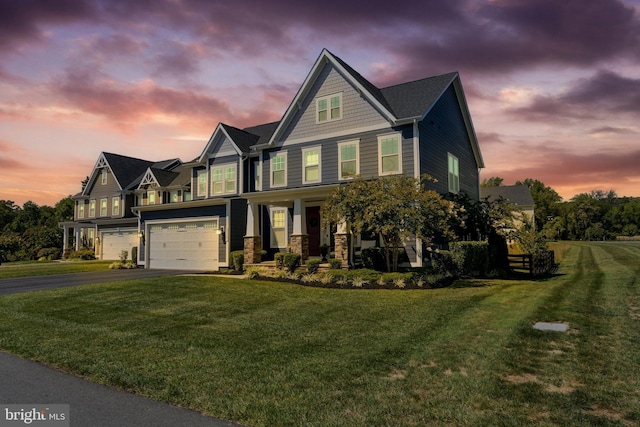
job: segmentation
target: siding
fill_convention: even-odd
[[[479,199],[479,181],[478,166],[475,160],[469,137],[453,86],[450,86],[425,118],[419,123],[420,145],[420,170],[421,174],[427,173],[437,179],[438,183],[431,183],[426,186],[443,194],[448,192],[448,152],[459,158],[460,190],[466,192],[473,199]]]
[[[409,175],[413,174],[413,133],[411,125],[355,134],[344,137],[327,139],[319,141],[314,141],[287,147],[265,151],[263,164],[262,185],[265,191],[270,189],[270,158],[285,150],[287,154],[287,188],[297,188],[313,186],[318,184],[302,184],[302,149],[317,146],[321,146],[321,184],[332,184],[343,182],[338,180],[338,143],[353,140],[359,140],[360,158],[360,175],[366,179],[378,177],[378,136],[398,132],[402,134],[402,157],[403,171]]]
[[[234,147],[232,143],[228,138],[224,137],[218,136],[215,141],[212,149],[210,155],[216,155],[217,153],[221,153],[225,154],[231,152],[236,152]]]
[[[387,122],[379,112],[352,87],[332,65],[326,64],[305,98],[302,102],[301,109],[296,112],[284,133],[281,140],[297,139],[313,137],[329,133],[354,129]],[[333,94],[342,92],[343,112],[342,119],[319,124],[316,123],[316,98]]]

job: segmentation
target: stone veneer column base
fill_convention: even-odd
[[[349,269],[349,245],[348,234],[334,234],[335,250],[335,258],[341,260],[343,269]]]
[[[249,264],[255,264],[261,262],[261,255],[262,245],[261,236],[244,236],[244,263]]]
[[[309,239],[308,235],[305,234],[301,235],[290,235],[290,245],[292,253],[296,253],[301,255],[301,260],[303,261],[309,259]]]

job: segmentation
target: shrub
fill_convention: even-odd
[[[366,248],[361,251],[361,256],[364,268],[372,269],[378,271],[386,271],[386,261],[384,251],[384,249],[380,248],[372,247],[374,248]]]
[[[328,260],[330,267],[330,269],[333,269],[338,270],[342,269],[342,260],[333,258],[332,258]]]
[[[94,250],[90,249],[80,249],[82,250],[74,251],[70,252],[69,257],[69,259],[92,260],[96,260]]]
[[[123,263],[127,260],[128,256],[128,251],[125,250],[121,250],[119,256],[121,262]]]
[[[138,252],[138,248],[136,247],[132,247],[131,250],[131,257],[132,263],[137,265],[138,258],[137,256]]]
[[[59,259],[61,254],[61,250],[59,248],[53,247],[49,247],[51,248],[43,248],[38,251],[37,258],[43,260],[50,260]]]
[[[284,269],[289,272],[292,272],[300,266],[301,260],[301,255],[299,254],[283,252],[277,252],[274,257],[277,268]]]
[[[247,278],[250,279],[255,279],[260,277],[261,276],[265,275],[265,269],[260,267],[255,267],[254,266],[247,268],[247,269],[245,273]]]
[[[474,276],[485,276],[488,270],[489,260],[489,249],[488,242],[484,241],[465,241],[461,242],[454,242],[450,243],[450,248],[453,253],[458,273],[463,275]]]
[[[432,261],[433,267],[436,272],[440,274],[446,274],[448,273],[453,274],[457,274],[457,266],[454,258],[454,254],[450,251],[444,250],[438,250],[432,253]]]
[[[243,271],[244,257],[244,252],[243,250],[239,250],[237,251],[232,251],[230,254],[230,264],[233,269],[234,270],[239,272]]]
[[[261,257],[261,261],[266,261],[268,257],[268,252],[265,250],[261,250],[260,253]]]
[[[313,274],[317,272],[321,263],[321,259],[308,259],[306,262],[307,269],[309,274]]]

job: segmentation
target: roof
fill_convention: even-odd
[[[259,138],[257,135],[251,133],[244,130],[239,129],[235,127],[221,123],[221,125],[224,129],[228,135],[236,145],[242,152],[247,153],[250,151],[251,146],[255,145]]]
[[[277,122],[273,122],[244,128],[243,130],[250,133],[258,136],[258,139],[255,145],[258,145],[268,143],[271,137],[276,129],[280,123],[280,121],[275,121]]]
[[[103,152],[101,155],[105,160],[109,166],[121,189],[126,189],[131,187],[135,182],[140,180],[142,175],[154,162],[146,160],[130,157],[112,153]],[[88,184],[85,190],[89,188]]]
[[[439,98],[457,76],[457,71],[445,74],[426,78],[414,81],[404,83],[380,89],[380,92],[396,116],[400,119],[407,118],[422,117]]]
[[[480,187],[480,195],[481,199],[488,198],[489,201],[495,201],[501,197],[505,200],[519,206],[534,206],[534,202],[529,187],[522,185],[514,185],[512,186],[502,186]]]

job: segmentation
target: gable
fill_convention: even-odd
[[[304,97],[298,100],[293,106],[297,111],[290,115],[289,120],[279,132],[278,145],[290,143],[303,142],[308,140],[341,135],[378,128],[389,127],[389,122],[355,86],[330,62],[326,62],[321,68],[315,81],[311,82]],[[316,113],[316,99],[334,94],[341,94],[342,102],[342,118],[317,124]]]
[[[205,148],[197,160],[202,164],[210,157],[240,155],[243,151],[247,152],[250,146],[258,140],[258,136],[254,135],[242,130],[220,123],[216,128],[209,140]]]

